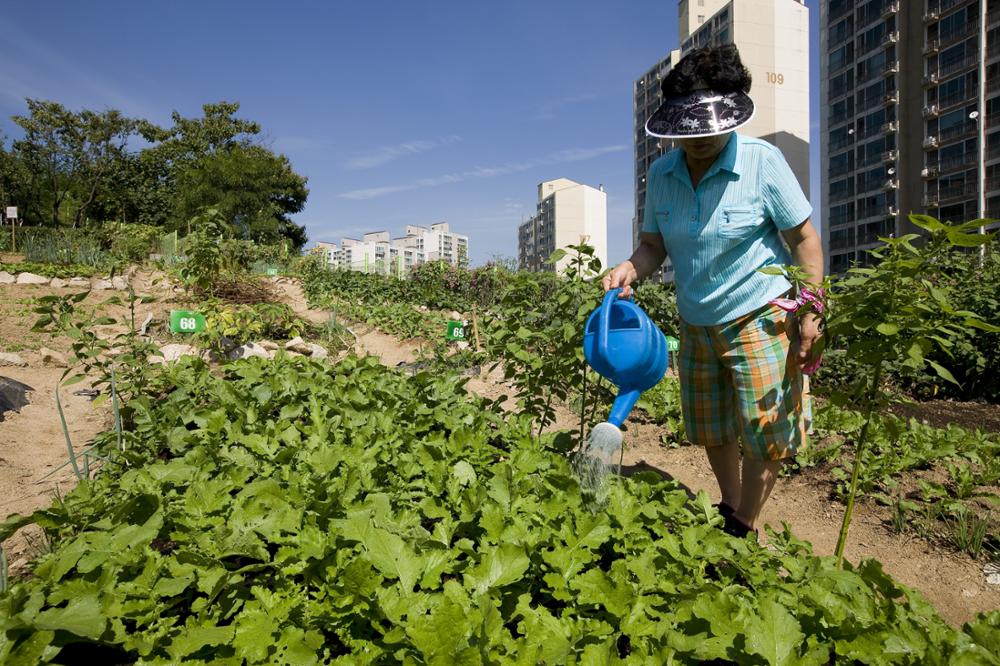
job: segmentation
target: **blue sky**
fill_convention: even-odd
[[[603,184],[608,194],[609,260],[617,263],[631,252],[632,184],[632,82],[676,44],[676,0],[633,0],[628,3],[582,1],[485,3],[441,1],[368,3],[231,1],[154,3],[117,1],[8,3],[0,10],[5,42],[0,52],[0,130],[17,135],[9,116],[25,112],[24,96],[55,100],[74,108],[114,108],[167,125],[172,110],[197,117],[202,103],[223,100],[241,102],[241,116],[261,123],[274,150],[288,155],[295,169],[309,178],[310,199],[297,221],[306,225],[312,242],[383,229],[400,236],[405,225],[448,221],[455,231],[469,235],[473,266],[497,254],[516,255],[516,225],[535,208],[538,182],[564,176],[593,186]],[[818,210],[818,67],[812,63],[812,197]],[[817,53],[818,0],[810,0],[812,51]]]

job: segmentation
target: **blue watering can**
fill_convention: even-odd
[[[607,292],[600,307],[591,314],[586,322],[583,347],[586,360],[594,370],[617,386],[619,390],[606,423],[599,424],[591,433],[589,447],[606,455],[620,447],[622,438],[620,428],[642,393],[656,385],[663,378],[668,366],[669,358],[667,341],[664,335],[644,311],[632,301],[619,298],[620,289],[612,289]]]

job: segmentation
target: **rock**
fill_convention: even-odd
[[[125,277],[121,276],[115,276],[111,281],[112,288],[116,290],[127,290],[129,286],[129,282]]]
[[[16,281],[16,277],[13,275],[5,271],[0,271],[0,284],[14,284]]]
[[[68,287],[73,288],[79,288],[90,289],[91,285],[91,282],[89,278],[81,277],[77,276],[69,279],[68,283]]]
[[[266,340],[255,343],[264,349],[270,351],[276,351],[280,348],[278,344],[272,341]]]
[[[198,355],[198,350],[194,347],[189,345],[173,343],[165,345],[160,348],[160,352],[165,362],[170,362],[178,360],[183,356],[192,355]]]
[[[43,364],[50,367],[58,367],[63,368],[68,367],[67,361],[63,355],[55,351],[45,347],[41,347],[38,351]]]
[[[326,349],[319,345],[314,343],[306,343],[306,345],[309,349],[309,356],[312,358],[328,358],[328,353]]]
[[[237,359],[255,357],[268,359],[272,358],[271,353],[260,345],[252,342],[247,344],[237,347],[231,351],[228,355],[230,359]]]
[[[289,351],[315,358],[324,358],[328,356],[326,349],[317,344],[306,342],[299,335],[285,344],[285,349]]]
[[[452,311],[449,313],[449,317],[451,320],[462,321],[463,319],[462,315],[456,311]]]
[[[986,577],[986,582],[991,585],[1000,586],[1000,564],[994,563],[990,563],[984,566],[984,573]]]
[[[166,363],[165,357],[158,355],[151,355],[147,357],[147,363],[151,365],[160,365]]]
[[[53,277],[49,283],[49,286],[55,288],[63,288],[67,287],[69,283],[65,280],[57,277]]]
[[[50,279],[33,273],[23,272],[18,275],[16,279],[16,284],[23,285],[47,285],[50,281]]]
[[[0,366],[26,367],[29,364],[21,357],[15,353],[0,352]]]
[[[306,343],[301,336],[297,336],[286,343],[284,346],[286,350],[291,350],[300,351],[296,348],[302,346]]]
[[[470,345],[469,345],[468,341],[460,340],[455,342],[455,345],[458,350],[464,350],[468,349]]]
[[[109,280],[103,279],[99,279],[94,281],[91,288],[94,290],[109,290],[114,288],[113,283]]]

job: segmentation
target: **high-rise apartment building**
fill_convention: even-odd
[[[821,147],[823,230],[829,272],[840,273],[854,263],[866,264],[871,258],[867,251],[879,245],[878,238],[914,231],[905,215],[921,211],[952,222],[1000,216],[1000,0],[982,0],[869,0],[865,2],[823,0],[821,7]]]
[[[520,269],[534,271],[561,271],[571,260],[567,256],[554,265],[544,263],[555,250],[579,244],[584,240],[595,249],[595,256],[600,259],[603,266],[607,267],[607,196],[602,185],[595,188],[564,178],[539,183],[536,213],[518,227],[518,260]]]
[[[334,267],[366,272],[375,272],[405,276],[412,267],[425,262],[443,260],[454,265],[466,265],[468,258],[468,237],[450,232],[448,223],[442,222],[425,227],[416,225],[407,225],[405,236],[391,239],[388,231],[367,232],[362,239],[342,238],[340,246],[327,242],[318,241],[312,251],[324,256],[328,264]]]
[[[807,196],[809,192],[809,140],[810,126],[809,103],[809,40],[808,11],[803,0],[680,0],[678,7],[678,49],[672,51],[634,83],[635,169],[635,217],[633,221],[633,238],[636,245],[643,217],[647,174],[650,166],[664,151],[658,140],[645,134],[645,122],[660,103],[659,83],[681,57],[693,49],[712,45],[735,44],[753,79],[751,94],[756,110],[753,120],[739,129],[740,134],[765,139],[781,150]],[[664,267],[664,280],[673,279],[668,260]]]

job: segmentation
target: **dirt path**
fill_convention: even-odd
[[[922,592],[949,623],[958,626],[981,612],[1000,608],[1000,588],[986,583],[982,562],[934,546],[919,538],[891,533],[886,526],[888,513],[878,506],[863,502],[856,506],[846,551],[848,559],[855,562],[872,557],[882,562],[886,571],[897,580]],[[764,512],[764,522],[778,528],[786,522],[798,538],[811,542],[816,555],[831,555],[835,548],[844,506],[829,498],[823,480],[805,475],[779,479]],[[633,424],[626,434],[625,467],[630,470],[648,469],[673,479],[693,493],[704,491],[715,501],[719,500],[717,485],[701,450],[694,447],[668,449],[660,443],[665,430],[652,424]],[[413,361],[417,347],[376,331],[358,332],[361,351],[378,356],[386,365],[393,366],[400,361]],[[495,372],[471,379],[467,385],[470,391],[492,399],[514,392],[502,383],[502,374]],[[278,284],[290,306],[310,321],[325,321],[327,313],[309,309],[297,284]],[[553,428],[577,428],[577,417],[566,409],[560,409]]]
[[[28,393],[29,403],[16,412],[6,412],[0,428],[0,516],[30,513],[51,503],[54,496],[68,492],[76,485],[76,479],[70,466],[60,467],[69,457],[55,401],[54,390],[63,373],[63,369],[35,367],[20,368],[0,367],[0,375],[30,385],[34,390]],[[64,412],[75,451],[81,452],[97,434],[111,426],[110,416],[107,408],[94,408],[89,397],[73,394],[88,384],[82,383],[63,389],[61,396]],[[13,572],[20,570],[44,547],[40,530],[28,528],[20,531],[2,544]]]

